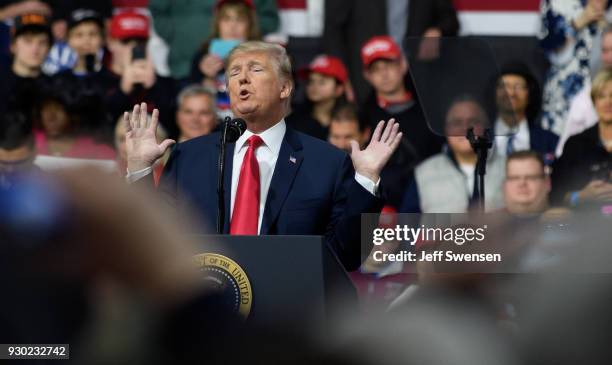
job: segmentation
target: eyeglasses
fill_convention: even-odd
[[[501,82],[503,83],[498,83],[497,88],[499,90],[511,90],[516,92],[518,91],[525,92],[523,91],[528,91],[528,89],[527,85],[523,84],[511,84],[505,83]]]
[[[505,178],[507,182],[513,182],[511,183],[522,181],[524,180],[528,182],[535,182],[544,179],[546,175],[544,174],[533,174],[529,175],[509,175]]]

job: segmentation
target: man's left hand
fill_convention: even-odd
[[[379,182],[380,173],[398,146],[402,138],[402,134],[399,130],[399,124],[395,122],[395,119],[390,119],[385,126],[384,120],[380,121],[377,126],[370,142],[363,151],[355,140],[351,141],[351,157],[356,173],[357,173],[369,179],[375,183]]]

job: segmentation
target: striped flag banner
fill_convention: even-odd
[[[468,35],[531,36],[535,36],[540,28],[540,22],[539,12],[540,0],[452,0],[457,10],[461,25],[461,35]],[[334,1],[332,0],[277,0],[279,8],[283,30],[288,34],[297,36],[304,35],[311,35],[316,36],[322,30],[321,25],[313,18],[322,13],[323,1]]]

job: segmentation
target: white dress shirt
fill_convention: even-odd
[[[590,95],[591,93],[591,85],[590,81],[585,81],[585,84],[582,90],[572,100],[565,125],[564,129],[557,144],[556,157],[561,157],[564,145],[570,137],[579,133],[597,124],[599,118],[596,112]]]
[[[264,142],[257,148],[255,156],[259,164],[260,176],[260,197],[258,227],[258,232],[261,228],[262,220],[267,196],[275,166],[277,161],[286,129],[285,120],[281,121],[258,135]],[[243,160],[248,148],[247,141],[254,133],[248,130],[236,141],[233,158],[231,185],[230,222],[232,216],[240,173]]]
[[[497,118],[495,126],[495,148],[498,153],[504,157],[507,153],[507,146],[510,139],[510,136],[514,134],[513,143],[513,151],[521,151],[530,149],[530,136],[528,123],[526,119],[521,120],[515,127],[509,127],[501,118]]]
[[[280,151],[287,127],[283,118],[277,123],[258,135],[264,141],[258,148],[255,155],[259,164],[260,174],[260,199],[258,223],[258,231],[260,231],[267,197],[274,170]],[[248,147],[246,142],[254,133],[248,130],[236,141],[234,151],[232,169],[230,211],[230,221],[233,214],[233,210],[242,163]],[[376,195],[380,181],[375,183],[366,177],[356,173],[355,178],[358,183],[372,194]],[[128,171],[126,178],[130,184],[151,173],[152,169],[150,167],[131,173]]]

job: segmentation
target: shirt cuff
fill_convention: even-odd
[[[126,181],[130,184],[135,182],[152,173],[152,167],[147,167],[145,168],[134,172],[130,172],[130,171],[126,169],[127,173],[125,179],[126,177]]]
[[[380,177],[377,182],[374,182],[368,178],[358,173],[355,173],[355,180],[365,189],[371,193],[371,194],[376,196],[378,192],[380,181]]]

